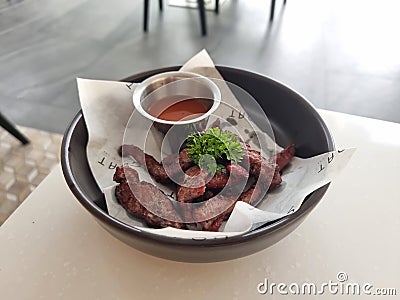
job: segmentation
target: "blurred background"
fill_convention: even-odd
[[[204,0],[211,9],[206,12],[207,36],[201,35],[199,10],[173,6],[177,2],[192,4],[195,0],[164,0],[163,13],[159,9],[159,0],[150,0],[148,32],[143,32],[144,0],[0,0],[0,113],[19,127],[17,128],[32,142],[27,146],[23,146],[2,128],[0,132],[0,223],[37,185],[58,161],[61,135],[80,108],[76,84],[76,77],[111,80],[119,80],[133,74],[151,69],[182,64],[203,48],[207,49],[216,64],[245,69],[272,77],[288,85],[303,95],[318,108],[400,123],[400,41],[398,32],[400,27],[400,0],[287,0],[285,6],[282,0],[276,0],[274,19],[270,22],[271,0],[221,0],[219,15],[213,11],[215,0]]]
[[[203,48],[207,49],[216,64],[246,69],[272,77],[290,86],[302,94],[318,108],[326,109],[396,122],[400,122],[400,41],[398,31],[400,27],[400,1],[392,0],[290,0],[283,6],[283,0],[276,0],[275,15],[273,22],[269,22],[270,0],[227,0],[220,4],[220,13],[206,12],[208,36],[201,35],[198,9],[187,9],[168,5],[168,0],[164,0],[164,12],[160,13],[157,0],[150,0],[148,33],[143,33],[143,0],[57,0],[0,0],[0,111],[15,123],[61,134],[80,108],[76,86],[76,77],[117,80],[145,70],[181,64]],[[215,0],[205,0],[212,5]]]

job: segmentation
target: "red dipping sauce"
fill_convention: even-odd
[[[213,104],[213,100],[209,99],[199,98],[191,98],[187,96],[178,95],[176,96],[163,98],[157,101],[150,106],[147,112],[151,115],[159,119],[170,121],[174,121],[187,120],[194,119],[206,113],[211,108]]]

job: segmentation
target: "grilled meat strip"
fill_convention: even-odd
[[[258,184],[253,184],[247,191],[243,192],[237,200],[233,202],[231,206],[218,216],[200,223],[202,224],[203,230],[212,231],[218,231],[223,221],[228,219],[237,201],[242,201],[250,204],[253,203],[258,203],[265,195],[267,191],[275,188],[281,184],[282,180],[279,172],[288,164],[294,155],[294,145],[290,145],[290,146],[278,153],[271,161],[276,161],[276,165],[270,162],[265,162],[256,150],[251,150],[249,157],[250,168],[253,175],[258,177]],[[203,206],[198,209],[194,216],[199,215],[201,210],[208,208]],[[228,165],[226,168],[232,172],[232,165]],[[247,171],[241,167],[244,171],[247,175]],[[214,199],[215,197],[208,200]],[[218,198],[214,200],[219,200]]]
[[[238,178],[239,178],[242,180],[247,180],[249,176],[249,175],[248,171],[241,166],[233,162],[230,162],[226,167],[231,176]]]
[[[139,148],[133,145],[122,145],[119,150],[119,154],[122,156],[132,156],[136,160],[138,164],[147,169],[149,173],[157,182],[164,183],[170,183],[170,180],[163,166],[152,156],[145,153]]]
[[[253,186],[252,188],[251,188],[247,191],[242,193],[240,197],[226,210],[222,213],[216,217],[213,218],[202,223],[203,229],[203,230],[212,231],[218,231],[223,221],[227,220],[232,212],[234,208],[237,201],[243,201],[249,204],[253,196],[259,198],[257,197],[261,197],[261,190],[258,185],[258,187]]]
[[[250,167],[249,173],[255,177],[261,179],[261,183],[267,183],[271,181],[269,191],[276,187],[280,184],[282,180],[280,176],[280,172],[285,168],[293,157],[295,152],[295,146],[292,144],[283,150],[272,157],[267,161],[262,158],[261,154],[257,151],[252,149],[247,145],[247,153],[249,161]],[[271,180],[271,175],[273,175]]]
[[[204,179],[205,175],[203,175],[201,170],[199,166],[195,165],[190,168],[185,172],[186,176],[183,183],[183,186],[177,186],[177,198],[178,202],[188,203],[193,201],[193,199],[200,197],[205,193],[206,189],[205,181]]]
[[[184,181],[182,186],[178,185],[177,188],[177,201],[181,203],[180,208],[186,222],[192,225],[196,223],[193,218],[192,211],[193,208],[184,204],[185,203],[191,203],[195,201],[203,201],[213,196],[213,193],[209,192],[206,192],[205,179],[204,181],[205,175],[197,165],[191,167],[185,172],[185,176]]]
[[[196,165],[190,168],[185,172],[187,176],[184,181],[184,186],[177,186],[177,198],[179,202],[192,202],[196,198],[201,197],[206,191],[206,187],[212,189],[223,189],[228,182],[233,188],[240,182],[246,182],[249,176],[247,171],[242,167],[234,163],[232,163],[227,165],[227,170],[229,171],[229,175],[223,171],[217,171],[214,175],[207,183],[205,182],[206,174],[202,174],[201,168]]]
[[[206,183],[206,187],[208,188],[215,189],[220,189],[224,188],[226,184],[227,184],[229,179],[229,175],[225,172],[221,170],[221,171],[216,172],[212,178]]]
[[[269,177],[270,173],[274,174],[273,173],[275,170],[276,165],[273,163],[271,163],[266,160],[262,157],[260,152],[249,148],[249,145],[247,148],[247,152],[249,163],[249,173],[255,177],[255,178],[259,178],[261,173],[263,175],[261,176]]]
[[[255,202],[255,199],[260,199],[264,196],[266,192],[261,185],[253,185],[251,188],[241,194],[239,198],[235,197],[236,199],[224,212],[213,218],[205,221],[201,223],[203,230],[210,231],[218,231],[223,221],[227,220],[232,212],[234,208],[237,201],[242,201],[248,203]],[[197,216],[200,214],[197,212]],[[199,208],[202,209],[202,207]]]
[[[275,163],[281,172],[284,169],[293,157],[295,153],[295,147],[293,143],[291,145],[281,151],[274,156],[270,158],[268,162],[264,159],[262,157],[259,151],[254,150],[249,147],[249,145],[246,145],[247,149],[247,155],[249,160],[250,168],[249,172],[256,177],[259,177],[261,167],[264,163],[272,165]]]
[[[241,166],[235,163],[236,162],[230,162],[226,167],[227,171],[229,172],[229,176],[230,180],[229,183],[230,191],[236,193],[237,196],[238,194],[238,190],[240,190],[239,192],[243,191],[249,178],[249,172]]]
[[[276,163],[272,179],[268,188],[268,191],[272,190],[280,185],[282,181],[282,179],[280,175],[280,171],[285,168],[293,157],[295,152],[295,148],[293,144],[292,144],[271,158],[271,163],[267,164],[264,166],[266,169],[265,174],[271,174],[273,164],[272,163],[274,160]],[[269,182],[269,180],[265,181],[265,175],[263,175],[262,166],[261,170],[261,176],[259,176],[260,184],[254,184],[246,191],[242,193],[238,200],[251,204],[252,203],[258,203],[265,195],[267,193],[265,183]],[[220,219],[224,220],[228,219],[230,214],[234,208],[235,203],[231,207],[215,220],[213,225],[210,226],[215,227],[222,223]],[[259,161],[255,154],[253,149],[253,164]],[[261,166],[262,165],[266,162],[261,162]]]
[[[139,177],[137,171],[131,168],[127,167],[117,167],[113,177],[113,181],[120,183],[127,181],[130,182],[139,182]]]
[[[193,217],[195,221],[201,220],[205,220],[197,223],[199,223],[202,225],[202,229],[208,231],[218,231],[219,227],[213,224],[220,214],[214,217],[216,211],[224,211],[230,207],[230,206],[236,202],[237,196],[230,196],[216,195],[205,202],[198,208],[194,209],[193,213]],[[222,223],[223,219],[221,222]]]
[[[144,220],[149,226],[158,228],[163,227],[173,227],[181,229],[186,228],[181,218],[176,211],[170,199],[157,188],[153,185],[144,181],[140,182],[136,171],[128,167],[117,167],[114,176],[114,180],[120,184],[116,186],[115,193],[117,199],[124,208],[133,215]],[[166,218],[159,217],[164,215]]]
[[[190,158],[189,153],[189,149],[187,148],[182,149],[177,156],[175,153],[168,156],[163,159],[162,164],[167,171],[168,169],[168,172],[171,178],[173,178],[181,172],[185,171],[189,168],[194,165],[194,161]]]
[[[249,189],[241,194],[238,200],[238,201],[242,201],[247,203],[250,204],[256,204],[264,197],[267,192],[267,188],[269,192],[271,190],[272,190],[277,187],[281,184],[282,180],[279,173],[279,169],[275,167],[275,172],[269,185],[269,186],[263,184],[263,182],[257,182],[252,185]],[[232,209],[232,211],[234,207],[233,205]]]
[[[280,171],[281,171],[287,166],[290,161],[294,156],[295,152],[295,148],[294,144],[291,144],[291,145],[281,151],[271,158],[271,161],[275,161],[275,162],[278,166]]]
[[[206,183],[206,188],[217,189],[223,189],[227,185],[229,180],[229,184],[232,188],[236,185],[241,182],[246,182],[249,176],[248,172],[241,166],[237,164],[232,162],[226,166],[227,173],[223,170],[219,171],[215,173],[211,180]]]

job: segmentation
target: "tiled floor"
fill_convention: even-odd
[[[18,127],[31,142],[30,144],[24,146],[17,140],[2,128],[0,126],[0,226],[8,217],[30,193],[47,175],[50,171],[60,160],[59,153],[61,146],[62,135],[47,132],[25,127]]]

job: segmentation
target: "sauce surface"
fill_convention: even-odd
[[[213,103],[212,99],[196,98],[189,98],[186,96],[179,95],[177,96],[163,98],[157,101],[150,106],[148,110],[149,114],[160,119],[168,121],[173,121],[188,120],[193,119],[200,116],[208,111],[211,107]]]

